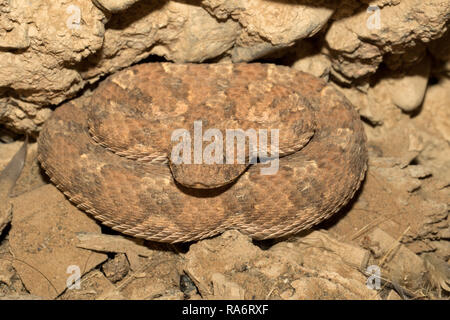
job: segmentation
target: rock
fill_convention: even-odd
[[[410,165],[405,169],[407,169],[409,173],[412,178],[424,178],[428,177],[432,174],[430,170],[430,169],[425,166],[421,165]]]
[[[421,174],[416,175],[415,173],[420,171],[420,169],[414,168],[417,166],[409,166],[404,163],[401,159],[383,158],[372,158],[369,163],[374,166],[374,170],[382,177],[386,179],[390,183],[396,182],[396,187],[400,191],[412,193],[413,192],[420,188],[422,184],[422,180],[419,179]],[[428,177],[428,174],[424,175]]]
[[[0,1],[0,10],[2,17],[0,20],[0,50],[22,50],[28,48],[30,44],[30,39],[28,36],[28,26],[23,20],[21,16],[18,12],[18,8],[20,11],[20,5],[24,5],[22,1]]]
[[[109,280],[114,283],[123,279],[128,273],[130,269],[130,267],[126,257],[125,254],[121,253],[123,254],[117,254],[115,258],[113,259],[108,261],[104,264],[102,266],[102,270],[105,275],[108,279]]]
[[[104,9],[110,12],[115,13],[126,9],[138,1],[139,0],[93,0],[93,3],[100,7],[98,8]]]
[[[51,114],[51,109],[34,103],[27,102],[11,97],[0,97],[0,116],[6,124],[7,127],[15,131],[32,133],[38,130]],[[1,70],[0,72],[0,78],[1,76]]]
[[[122,253],[126,254],[129,263],[129,267],[133,270],[138,270],[141,265],[141,261],[138,256],[147,257],[152,257],[155,253],[155,251],[150,249],[143,245],[143,240],[139,239],[130,239],[120,235],[107,235],[95,233],[77,233],[78,242],[77,247],[91,250],[99,252],[118,253]]]
[[[0,300],[46,300],[43,298],[38,296],[27,294],[23,294],[21,295],[10,295],[2,296],[1,295]]]
[[[12,158],[22,146],[23,142],[19,141],[15,141],[17,142],[7,143],[9,144],[0,143],[0,172],[3,170]]]
[[[329,75],[331,68],[331,63],[329,59],[323,54],[317,54],[315,55],[309,56],[299,60],[292,65],[294,69],[308,73],[321,78],[328,82]]]
[[[279,243],[269,249],[272,255],[266,260],[260,260],[256,265],[260,268],[268,268],[272,260],[288,269],[296,270],[289,278],[289,287],[279,295],[283,299],[292,300],[307,299],[379,299],[376,292],[366,287],[366,278],[359,270],[366,270],[362,267],[367,261],[368,255],[367,251],[352,245],[340,241],[323,232],[314,232],[304,237],[296,239],[294,243]],[[284,278],[283,274],[279,274],[275,280],[279,281]],[[353,263],[347,264],[350,259]]]
[[[109,261],[101,267],[107,279],[116,285],[111,293],[114,297],[116,293],[125,299],[155,299],[163,297],[172,298],[179,297],[183,297],[183,292],[180,291],[180,278],[181,274],[180,265],[180,256],[169,250],[166,246],[155,243],[148,243],[144,246],[144,240],[138,239],[129,239],[120,235],[114,236],[86,232],[84,233],[78,233],[79,242],[77,246],[91,250],[104,252],[118,253],[115,258]],[[106,293],[106,298],[110,295]]]
[[[334,11],[334,7],[329,5],[324,1],[315,1],[313,6],[307,1],[268,2],[263,0],[241,1],[234,1],[230,2],[223,0],[207,0],[202,3],[208,10],[214,14],[218,13],[219,17],[223,17],[229,15],[238,20],[243,29],[231,53],[233,62],[250,61],[266,55],[279,49],[285,47],[292,45],[295,41],[313,36],[322,29]]]
[[[185,257],[186,262],[183,269],[195,283],[202,297],[226,299],[267,299],[271,298],[278,299],[326,299],[332,297],[342,299],[346,298],[371,299],[376,298],[376,294],[365,286],[366,279],[358,269],[363,267],[367,259],[367,251],[349,244],[343,243],[323,232],[315,232],[311,235],[294,239],[294,242],[280,242],[266,250],[262,250],[250,242],[249,238],[236,231],[228,231],[218,237],[193,244]],[[321,289],[326,288],[330,290],[326,296],[322,291],[317,291],[317,283],[322,284]]]
[[[224,21],[218,21],[199,6],[183,2],[156,0],[157,1],[138,2],[120,15],[113,15],[108,23],[109,28],[105,30],[103,48],[89,59],[84,60],[81,75],[90,82],[95,82],[103,75],[111,73],[130,65],[154,54],[179,63],[186,62],[200,62],[221,55],[232,47],[240,30],[239,24],[231,19]]]
[[[222,299],[239,300],[243,300],[245,295],[245,290],[241,286],[236,283],[229,280],[223,274],[217,273],[211,274],[214,295],[210,298],[215,299]]]
[[[370,248],[378,259],[376,263],[381,263],[378,265],[381,270],[381,276],[388,279],[395,284],[401,285],[411,290],[416,290],[424,287],[424,277],[426,270],[423,260],[388,234],[379,228],[375,228],[371,233],[366,236],[366,240]]]
[[[423,256],[425,266],[427,270],[427,275],[429,279],[431,284],[437,289],[438,294],[438,298],[442,298],[441,291],[442,293],[442,289],[450,293],[450,268],[449,264],[435,254],[433,253],[428,253]]]
[[[231,19],[220,22],[213,18],[203,9],[193,5],[183,5],[183,7],[176,8],[178,12],[182,13],[186,16],[186,21],[181,32],[178,36],[177,41],[172,44],[165,47],[158,46],[151,52],[165,57],[176,62],[200,62],[217,57],[232,48],[239,34],[240,30],[239,24]]]
[[[401,55],[418,45],[424,51],[422,43],[427,43],[443,36],[446,30],[445,26],[450,9],[450,3],[437,0],[428,1],[399,1],[387,3],[377,3],[378,7],[374,6],[370,10],[368,4],[361,7],[355,6],[346,12],[341,12],[338,19],[331,24],[327,32],[325,39],[330,51],[334,75],[339,82],[348,83],[375,73],[386,54],[393,55]],[[407,62],[412,66],[417,60],[422,58],[420,51]],[[425,29],[422,24],[428,25]]]
[[[450,96],[450,79],[442,78],[437,84],[428,88],[426,96],[423,105],[423,113],[425,113],[424,117],[425,116],[431,120],[435,128],[442,137],[448,142],[450,142],[450,110],[449,106]]]
[[[439,0],[418,1],[379,1],[371,4],[371,10],[357,2],[347,1],[342,6],[324,1],[203,0],[198,3],[160,0],[148,1],[124,0],[63,1],[58,2],[18,0],[14,1],[0,0],[1,19],[0,26],[0,122],[16,132],[37,133],[51,112],[51,107],[73,97],[88,85],[107,75],[153,55],[157,55],[178,63],[187,62],[220,61],[247,62],[258,58],[279,56],[303,39],[314,37],[317,45],[321,46],[313,54],[300,57],[294,67],[326,79],[330,73],[334,80],[346,84],[364,80],[377,71],[381,62],[393,70],[404,70],[416,64],[426,54],[428,46],[432,55],[441,62],[435,72],[449,73],[450,64],[445,64],[448,54],[446,23],[450,5]],[[423,91],[423,80],[414,95],[402,95],[395,90],[395,98],[400,107],[409,110],[420,104],[420,95]],[[321,30],[326,29],[325,44],[323,47]],[[407,88],[416,88],[409,78]],[[376,27],[379,13],[380,28]],[[380,10],[372,10],[376,3]],[[369,116],[378,117],[373,112]]]
[[[67,288],[68,284],[72,284],[71,277],[76,276],[77,271],[82,275],[87,272],[106,259],[106,255],[76,248],[76,232],[100,232],[100,227],[84,213],[75,208],[65,199],[64,195],[51,185],[46,185],[13,199],[13,214],[12,225],[9,235],[10,248],[15,257],[14,267],[28,290],[32,294],[51,299],[59,295]]]
[[[437,59],[443,61],[449,61],[450,59],[450,29],[448,29],[446,33],[441,37],[435,40],[430,42],[428,48],[432,55]]]
[[[397,79],[392,79],[390,82],[390,87],[393,103],[404,111],[409,112],[414,110],[422,104],[425,95],[430,71],[430,63],[429,59],[425,59],[423,62],[410,69],[408,73]]]
[[[303,238],[298,240],[302,245],[308,245],[317,247],[321,247],[339,256],[344,262],[358,270],[365,270],[370,255],[368,251],[357,246],[339,241],[328,234],[324,232],[320,231],[313,231],[307,236]]]
[[[7,87],[15,92],[14,96],[20,96],[20,100],[40,105],[60,103],[81,89],[84,84],[78,72],[71,67],[75,64],[101,48],[103,42],[104,26],[102,22],[104,15],[90,1],[73,1],[51,2],[44,0],[31,1],[25,0],[10,1],[2,0],[2,5],[11,17],[17,16],[19,21],[24,27],[28,26],[29,47],[18,52],[0,51],[0,87]],[[64,64],[68,68],[61,68]]]
[[[288,52],[283,60],[294,69],[305,72],[324,79],[326,81],[328,81],[329,75],[331,68],[331,62],[328,57],[317,49],[312,42],[303,40],[298,43],[298,44],[293,47],[293,50]]]
[[[3,283],[7,285],[7,286],[11,286],[12,284],[12,278],[13,278],[15,274],[11,261],[7,260],[0,259],[0,283]]]
[[[135,272],[131,273],[122,280],[116,283],[117,288],[120,290],[120,294],[127,299],[138,300],[164,299],[163,296],[172,299],[176,297],[180,298],[183,297],[183,293],[180,289],[179,284],[180,277],[182,273],[181,268],[180,257],[172,252],[167,250],[155,250],[155,254],[149,258],[142,258],[141,268]]]
[[[410,121],[417,132],[419,131],[424,148],[417,157],[418,164],[426,164],[427,168],[431,171],[434,180],[436,180],[436,192],[432,197],[433,198],[446,190],[446,186],[450,185],[450,159],[447,154],[450,137],[450,110],[448,107],[448,101],[450,101],[450,81],[445,77],[438,79],[437,83],[428,87],[426,95],[419,114]]]
[[[180,276],[180,289],[185,295],[190,297],[197,294],[197,288],[193,282],[188,276],[183,274],[183,275]]]
[[[173,290],[168,292],[167,292],[162,295],[155,298],[154,300],[182,300],[184,299],[184,295],[182,292]]]
[[[256,247],[251,243],[251,239],[237,231],[228,231],[216,238],[208,239],[191,245],[189,252],[185,256],[186,263],[184,269],[186,273],[196,285],[199,291],[202,296],[214,296],[214,290],[211,285],[212,281],[212,275],[217,273],[223,275],[235,270],[245,270],[248,263],[260,253],[260,249]]]
[[[76,94],[85,84],[78,71],[73,66],[102,47],[104,30],[103,20],[105,15],[89,1],[61,1],[55,2],[44,0],[31,1],[25,0],[10,1],[6,0],[0,0],[1,17],[15,22],[9,27],[5,27],[10,39],[5,40],[8,44],[0,44],[0,123],[6,123],[7,127],[19,132],[35,133],[51,113],[51,109],[45,107],[51,104],[57,104]],[[2,26],[0,21],[0,38],[3,38],[2,31]]]
[[[0,234],[6,226],[10,223],[12,216],[12,206],[10,198],[11,192],[15,185],[22,172],[27,156],[28,138],[22,144],[21,148],[17,152],[11,159],[0,173]]]

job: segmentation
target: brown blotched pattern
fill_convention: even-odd
[[[53,182],[79,207],[114,229],[129,235],[162,242],[184,242],[209,237],[229,229],[236,229],[257,239],[280,237],[311,227],[336,212],[351,199],[364,177],[367,165],[366,138],[357,112],[342,95],[322,81],[310,75],[295,71],[287,67],[264,64],[188,64],[153,63],[134,66],[117,73],[106,80],[96,90],[88,106],[79,107],[69,102],[57,109],[47,122],[39,137],[39,160]],[[208,128],[227,129],[279,129],[280,160],[278,172],[273,175],[261,175],[261,168],[269,164],[256,164],[236,165],[237,173],[227,168],[225,174],[220,174],[220,165],[197,165],[191,168],[170,168],[167,159],[173,144],[170,140],[173,129],[186,128],[193,138],[193,124],[194,120],[202,120],[203,134]],[[208,185],[217,187],[206,189],[196,189],[192,186]],[[172,172],[181,175],[175,183]],[[195,183],[189,184],[190,176]]]

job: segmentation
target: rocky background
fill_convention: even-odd
[[[73,206],[49,183],[36,161],[36,144],[31,142],[24,170],[9,198],[0,196],[0,203],[12,202],[12,215],[2,221],[6,226],[0,237],[0,298],[93,299],[203,299],[216,298],[253,299],[448,299],[450,288],[450,233],[448,211],[450,195],[450,2],[446,0],[343,0],[186,0],[172,1],[150,0],[0,0],[0,170],[4,168],[22,144],[24,132],[34,139],[54,108],[70,99],[86,99],[99,81],[117,71],[133,64],[154,61],[220,63],[260,61],[287,65],[323,78],[343,92],[359,111],[369,140],[370,162],[366,180],[356,199],[332,219],[301,235],[277,241],[254,242],[237,232],[228,232],[216,238],[179,246],[161,245],[128,239],[100,226]],[[79,287],[67,289],[69,279],[78,269],[82,278]],[[0,176],[0,189],[7,186]]]

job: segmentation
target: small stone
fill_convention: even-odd
[[[93,0],[93,3],[102,9],[105,9],[110,12],[115,13],[126,9],[138,1],[139,0]]]
[[[102,270],[107,278],[113,283],[117,282],[121,280],[129,273],[130,267],[125,254],[119,253],[113,259],[108,261],[102,265]]]
[[[211,279],[213,284],[214,296],[215,299],[221,299],[242,300],[245,298],[245,290],[241,286],[234,282],[229,280],[223,274],[217,273],[211,274]]]
[[[409,112],[414,110],[422,104],[425,94],[427,86],[430,69],[430,61],[427,59],[416,66],[411,68],[405,76],[399,79],[391,80],[391,88],[390,86],[392,100],[395,105],[404,111]]]

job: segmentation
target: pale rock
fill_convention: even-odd
[[[14,209],[11,229],[9,233],[9,240],[11,251],[15,258],[13,263],[14,267],[28,291],[32,294],[46,298],[53,299],[66,290],[68,286],[73,284],[78,271],[81,276],[108,258],[105,254],[98,253],[76,248],[76,233],[84,231],[95,232],[100,232],[100,227],[84,213],[80,211],[66,200],[63,194],[52,185],[46,185],[12,199]]]
[[[406,287],[412,290],[422,288],[424,281],[424,277],[426,270],[423,260],[413,252],[400,243],[380,228],[376,228],[365,237],[372,251],[377,252],[378,259],[377,263],[384,263],[378,266],[380,268],[382,277],[387,278],[395,283]]]
[[[57,104],[73,95],[83,87],[82,79],[77,71],[70,67],[100,49],[103,41],[104,26],[102,22],[104,16],[91,2],[78,0],[49,2],[44,0],[31,1],[25,0],[15,0],[8,5],[9,1],[2,0],[2,5],[8,8],[11,16],[19,15],[22,28],[28,28],[27,34],[31,45],[18,52],[0,51],[0,87],[8,87],[15,91],[16,95],[25,101],[42,105],[49,104]]]
[[[158,297],[157,297],[153,300],[183,300],[185,299],[184,295],[181,291],[177,291],[174,290],[167,292]]]
[[[117,289],[105,276],[101,271],[96,269],[91,271],[82,278],[80,282],[80,288],[68,290],[62,295],[57,299],[64,300],[124,300],[124,298]]]
[[[394,290],[390,290],[388,296],[387,294],[386,300],[402,300],[402,299]]]
[[[52,112],[50,108],[40,106],[39,104],[32,103],[11,97],[0,98],[0,117],[6,124],[6,126],[12,130],[20,132],[36,132],[50,116]]]
[[[321,78],[328,82],[329,75],[331,70],[331,62],[328,57],[328,56],[320,52],[318,52],[310,42],[300,41],[294,48],[294,52],[289,55],[289,59],[294,61],[291,66],[293,69],[308,73]]]
[[[0,259],[0,283],[6,284],[7,286],[11,286],[12,284],[12,279],[15,275],[13,267],[11,261],[7,260]]]
[[[430,42],[428,48],[432,55],[437,59],[443,61],[449,61],[450,59],[450,28],[442,37]]]
[[[241,286],[234,282],[229,280],[223,274],[217,273],[211,274],[211,278],[213,285],[213,291],[214,293],[213,298],[218,299],[243,300],[245,296],[245,290]]]
[[[202,297],[243,299],[241,298],[267,299],[271,298],[296,299],[327,299],[331,298],[342,299],[378,299],[375,292],[366,287],[366,278],[359,270],[365,266],[368,251],[351,244],[338,241],[326,232],[314,232],[304,237],[293,238],[290,242],[280,242],[265,250],[259,248],[251,242],[250,238],[237,231],[228,231],[219,236],[193,244],[188,253],[184,255],[185,264],[184,271],[195,283]],[[325,294],[317,289],[330,290]]]
[[[414,110],[422,104],[426,92],[430,68],[430,63],[429,59],[425,59],[423,62],[410,69],[406,74],[399,78],[394,79],[390,79],[390,90],[393,103],[404,111],[409,112]]]
[[[115,13],[126,9],[135,3],[140,0],[93,0],[93,3],[100,7],[102,9],[104,9],[110,12]]]
[[[9,144],[0,143],[0,172],[2,171],[22,146],[23,142],[21,141],[14,141],[16,142],[8,143]]]
[[[323,231],[313,231],[305,237],[299,241],[303,245],[307,245],[326,248],[327,251],[335,253],[341,259],[346,263],[351,266],[359,270],[363,270],[366,266],[370,255],[368,251],[357,246],[337,240],[327,233]]]
[[[113,15],[108,24],[105,34],[103,47],[101,51],[83,63],[82,77],[90,82],[95,82],[103,75],[112,73],[154,54],[178,63],[189,62],[199,62],[219,56],[232,47],[240,29],[238,23],[232,20],[224,21],[218,21],[202,8],[188,3],[169,1],[156,0],[149,2],[138,2],[126,11],[126,15]]]
[[[292,282],[291,285],[294,289],[294,293],[287,300],[311,300],[352,299],[379,299],[376,291],[372,291],[365,286],[365,283],[362,284],[355,280],[349,278],[343,277],[338,274],[329,272],[328,274],[324,273],[317,277],[306,277],[298,279]]]
[[[450,99],[450,79],[442,78],[437,84],[428,88],[423,105],[423,113],[429,117],[437,130],[447,142],[450,142],[450,109],[449,105]]]
[[[374,73],[383,60],[383,56],[387,53],[394,55],[401,55],[420,43],[427,43],[443,36],[450,11],[450,2],[438,0],[421,1],[414,0],[412,1],[398,1],[390,3],[381,2],[371,3],[371,5],[378,4],[380,10],[357,10],[357,8],[343,14],[341,19],[333,22],[327,32],[325,40],[329,48],[333,64],[333,70],[338,80],[345,83],[349,83],[354,80]],[[415,59],[421,59],[420,55],[414,55]],[[368,9],[369,5],[362,7]]]
[[[210,13],[223,20],[231,17],[238,22],[243,28],[239,36],[236,40],[236,44],[231,52],[233,62],[237,62],[250,61],[276,51],[279,49],[293,45],[295,41],[313,36],[322,29],[335,10],[334,6],[328,4],[324,1],[317,2],[299,1],[292,0],[280,2],[260,0],[253,0],[249,1],[239,0],[232,1],[220,0],[205,0],[201,3]]]

